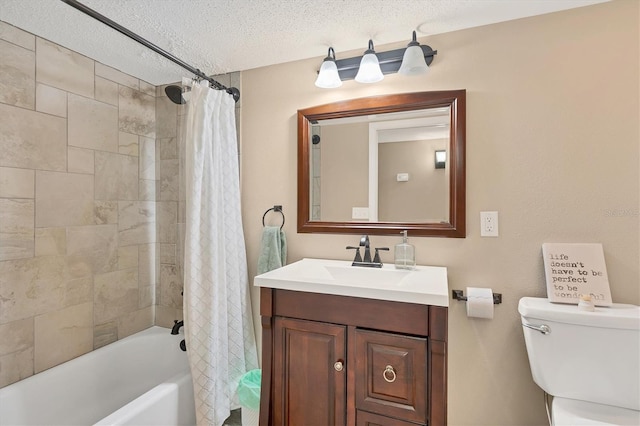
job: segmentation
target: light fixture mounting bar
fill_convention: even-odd
[[[407,48],[399,48],[391,51],[376,53],[382,73],[386,74],[397,73],[402,63],[404,53]],[[362,56],[357,57],[335,60],[338,71],[341,80],[351,80],[355,78],[359,68]],[[427,45],[421,45],[427,65],[431,64],[437,52]]]

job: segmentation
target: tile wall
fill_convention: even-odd
[[[19,380],[146,328],[155,322],[166,326],[181,317],[181,284],[177,274],[176,255],[178,200],[178,152],[176,138],[178,107],[165,98],[163,90],[0,21],[0,387]]]

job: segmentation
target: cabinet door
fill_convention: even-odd
[[[355,349],[356,353],[355,387],[356,405],[357,409],[421,424],[427,424],[427,339],[358,329],[356,333]]]
[[[414,423],[402,421],[394,418],[386,417],[362,411],[357,411],[357,415],[356,426],[416,426]]]
[[[317,322],[276,317],[274,325],[273,412],[273,425],[306,426],[341,426],[345,425],[346,409],[346,327],[337,325]]]

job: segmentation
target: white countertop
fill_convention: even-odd
[[[412,270],[395,269],[395,265],[385,265],[381,268],[353,267],[350,261],[305,258],[301,260],[254,277],[254,286],[297,291],[412,303],[448,307],[449,302],[447,272],[446,267],[424,266],[417,266]]]

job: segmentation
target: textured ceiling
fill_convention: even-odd
[[[408,40],[415,28],[420,37],[598,3],[608,0],[217,0],[79,0],[86,5],[209,75],[249,69],[313,57],[325,57],[328,46],[333,46],[337,53],[366,47],[369,37],[377,45]],[[161,56],[59,0],[0,0],[0,20],[4,21],[156,85],[178,81],[189,73]]]

